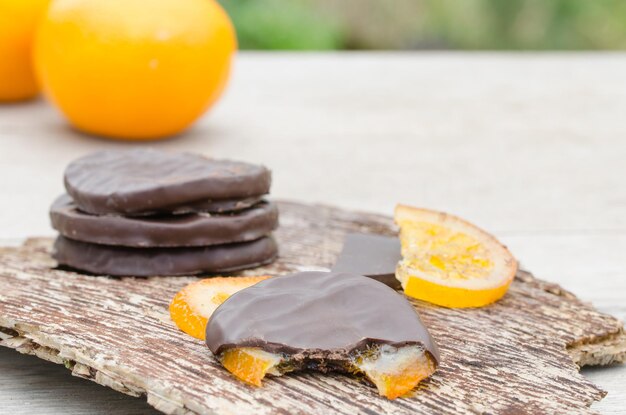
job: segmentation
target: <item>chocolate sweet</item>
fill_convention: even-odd
[[[63,195],[54,202],[50,210],[50,215],[53,228],[59,231],[61,235],[74,240],[98,244],[133,247],[182,247],[205,246],[255,240],[268,234],[278,226],[278,210],[274,204],[263,202],[251,208],[235,213],[214,214],[202,213],[194,213],[182,215],[167,215],[140,217],[106,216],[97,216],[81,212],[68,195]]]
[[[235,293],[214,311],[206,326],[206,343],[223,366],[240,380],[259,387],[266,374],[277,376],[296,370],[311,369],[323,372],[338,371],[364,377],[376,386],[380,395],[393,399],[404,396],[423,380],[434,373],[439,361],[439,354],[436,345],[414,309],[406,298],[389,287],[373,279],[358,275],[327,272],[303,272],[287,276],[270,278]]]
[[[277,245],[272,237],[266,237],[248,242],[202,247],[164,248],[133,248],[94,244],[76,241],[59,235],[54,246],[53,257],[62,265],[96,274],[120,276],[188,275],[202,273],[228,272],[262,265],[273,261],[277,255]]]
[[[271,181],[270,171],[263,166],[234,161],[210,159],[200,155],[188,153],[171,153],[150,149],[134,149],[132,150],[107,150],[94,153],[71,162],[65,172],[65,187],[81,210],[94,214],[140,215],[157,212],[173,212],[182,208],[198,210],[197,205],[215,204],[225,200],[230,204],[236,206],[236,200],[245,200],[257,198],[269,192]]]
[[[348,234],[345,239],[343,248],[335,264],[332,268],[332,272],[363,275],[377,280],[395,289],[400,289],[401,285],[399,281],[395,276],[395,272],[398,262],[402,259],[400,241],[398,237],[391,237],[379,235],[365,234]]]
[[[215,310],[206,327],[206,344],[216,356],[232,348],[257,347],[271,353],[290,355],[294,361],[315,360],[317,370],[341,369],[346,361],[357,352],[362,352],[375,345],[387,345],[395,347],[414,345],[423,348],[436,362],[440,358],[435,343],[413,307],[404,296],[378,281],[357,275],[328,272],[302,272],[286,276],[270,278],[234,294]]]
[[[266,264],[277,258],[277,244],[270,234],[278,226],[278,212],[275,205],[263,201],[262,197],[270,191],[271,172],[263,166],[234,161],[210,159],[197,154],[164,152],[152,149],[135,148],[130,150],[110,150],[93,153],[71,162],[66,169],[64,180],[67,193],[55,201],[50,210],[52,225],[61,234],[55,243],[54,257],[60,265],[97,274],[121,276],[185,275],[203,273],[229,272]]]

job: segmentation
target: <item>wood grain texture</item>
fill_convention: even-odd
[[[2,345],[64,365],[74,374],[134,396],[146,395],[149,403],[165,413],[179,414],[274,413],[482,413],[593,413],[588,406],[605,393],[582,377],[575,362],[581,365],[620,362],[626,358],[626,338],[620,321],[597,311],[558,286],[540,281],[523,272],[518,275],[506,297],[494,306],[475,310],[451,310],[413,302],[441,348],[442,364],[437,373],[410,398],[390,401],[378,397],[373,387],[345,376],[304,373],[268,379],[263,388],[253,388],[235,380],[216,362],[202,342],[192,339],[178,331],[168,318],[167,307],[169,300],[177,290],[195,278],[180,277],[142,279],[93,277],[51,268],[56,265],[49,255],[50,239],[36,239],[19,248],[3,248],[0,252],[0,320]],[[383,216],[350,212],[329,207],[282,202],[281,207],[281,226],[276,235],[282,248],[280,260],[272,266],[247,272],[278,274],[298,270],[327,267],[335,260],[346,231],[387,234],[395,232],[390,219]]]

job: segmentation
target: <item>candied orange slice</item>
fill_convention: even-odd
[[[366,375],[369,380],[376,386],[380,395],[392,400],[407,394],[412,390],[424,379],[430,376],[436,370],[436,365],[432,358],[420,346],[408,346],[397,348],[383,344],[379,353],[374,356],[356,360],[355,366]]]
[[[377,388],[380,395],[392,400],[405,395],[416,387],[421,381],[434,373],[436,369],[436,362],[420,345],[397,347],[383,345],[373,353],[369,352],[351,357],[346,357],[345,363],[345,369],[352,373],[360,373],[365,375]],[[284,355],[271,353],[255,347],[240,347],[227,350],[218,357],[222,365],[232,374],[242,381],[255,386],[262,386],[262,381],[267,374],[278,376],[293,370],[297,370],[295,366],[289,365],[291,357]],[[324,359],[318,361],[323,365]]]
[[[256,386],[262,386],[261,382],[267,373],[280,374],[273,370],[281,361],[281,356],[264,351],[258,348],[243,347],[230,349],[226,351],[220,356],[220,360],[223,366],[230,372],[239,379],[249,384]]]
[[[205,339],[205,331],[208,320],[214,310],[233,294],[240,290],[251,286],[265,279],[269,278],[269,276],[251,276],[249,277],[217,277],[209,278],[194,282],[186,286],[174,296],[169,308],[171,318],[182,331],[196,338],[203,340]]]
[[[400,228],[400,236],[403,260],[397,265],[396,276],[400,281],[406,295],[446,307],[480,307],[494,302],[504,296],[517,271],[517,262],[507,248],[491,235],[472,224],[452,215],[440,212],[398,205],[395,211],[395,220]]]

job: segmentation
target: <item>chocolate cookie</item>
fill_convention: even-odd
[[[264,237],[255,241],[205,247],[171,248],[134,248],[100,245],[76,241],[60,236],[55,241],[53,257],[62,265],[96,274],[118,276],[146,276],[187,275],[205,273],[227,272],[255,267],[272,262],[277,256],[277,245],[272,237]]]
[[[96,152],[76,160],[69,164],[65,172],[65,187],[81,210],[94,214],[140,215],[147,213],[173,211],[185,207],[227,200],[231,201],[258,197],[269,192],[271,181],[270,171],[263,166],[234,161],[210,159],[200,155],[188,153],[171,153],[150,149],[134,149],[130,150],[108,150]]]
[[[50,210],[52,226],[64,236],[79,241],[108,245],[134,247],[171,247],[204,246],[255,240],[269,233],[278,226],[278,210],[274,204],[263,202],[252,208],[233,214],[216,214],[196,213],[181,215],[153,216],[147,217],[97,216],[81,212],[68,195],[63,195],[54,202]]]

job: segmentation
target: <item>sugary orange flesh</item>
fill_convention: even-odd
[[[397,373],[385,373],[371,372],[367,373],[367,377],[376,385],[380,395],[392,400],[405,395],[411,391],[424,379],[430,376],[435,370],[435,366],[429,358],[424,362],[417,362]]]
[[[239,379],[247,383],[258,387],[262,386],[262,380],[270,369],[272,369],[279,360],[278,358],[272,359],[270,354],[256,349],[248,348],[236,348],[225,351],[222,355],[220,360],[223,366],[231,373]]]
[[[185,294],[181,291],[176,294],[171,303],[169,309],[171,318],[180,330],[198,339],[204,340],[205,334],[205,330],[208,319],[194,312],[186,301],[185,298]]]
[[[204,340],[206,327],[210,314],[216,308],[235,292],[253,285],[265,279],[269,278],[269,276],[253,276],[249,277],[215,277],[201,280],[190,284],[185,287],[174,296],[169,308],[171,318],[178,327],[184,332],[198,339]],[[204,309],[200,309],[197,299],[203,299],[201,304]]]
[[[458,280],[478,279],[488,277],[490,272],[493,268],[493,263],[489,257],[489,253],[483,244],[471,236],[461,232],[453,230],[437,224],[419,221],[401,223],[402,231],[403,255],[408,266],[421,272],[435,275],[439,278],[445,280],[449,279]]]
[[[461,219],[445,213],[399,205],[396,209],[396,222],[400,227],[400,235],[403,259],[396,270],[396,276],[401,281],[406,295],[438,305],[452,308],[480,307],[493,303],[505,295],[515,275],[517,264],[510,252],[492,236],[473,225]]]

